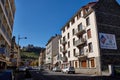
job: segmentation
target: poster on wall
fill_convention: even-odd
[[[115,36],[114,34],[100,33],[99,33],[100,47],[103,49],[117,49],[116,41]]]

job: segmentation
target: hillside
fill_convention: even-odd
[[[42,50],[46,48],[43,48],[32,45],[29,44],[28,46],[24,46],[21,50],[21,53],[20,54],[22,59],[38,59],[39,55],[41,51]]]
[[[21,52],[21,54],[20,54],[22,59],[38,59],[39,55],[38,53],[32,52]]]

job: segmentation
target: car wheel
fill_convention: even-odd
[[[68,73],[70,72],[66,71],[67,74],[70,74]]]

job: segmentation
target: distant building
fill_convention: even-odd
[[[9,65],[10,61],[10,57],[11,47],[12,34],[13,30],[14,17],[15,13],[15,5],[14,0],[0,0],[0,69],[5,68],[6,65]]]
[[[53,59],[54,57],[58,55],[59,51],[59,40],[61,36],[59,35],[55,35],[57,36],[52,36],[46,45],[46,63],[49,69],[53,67],[55,64],[54,60]]]
[[[38,63],[39,61],[39,66],[44,66],[46,62],[46,49],[42,49],[40,53],[39,59]]]
[[[15,36],[13,36],[11,43],[11,48],[10,59],[11,65],[9,66],[13,66],[16,67],[17,65],[18,52],[18,45],[16,43]]]
[[[59,47],[59,52],[62,56],[61,66],[63,67],[68,66],[74,66],[77,72],[89,74],[95,74],[102,75],[102,72],[106,70],[107,72],[108,68],[108,65],[120,66],[120,24],[120,5],[115,1],[117,0],[100,0],[97,2],[93,2],[89,3],[81,8],[65,25],[61,30],[62,36],[61,40],[59,42],[60,46]]]

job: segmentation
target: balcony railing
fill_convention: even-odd
[[[68,60],[66,56],[64,55],[62,58],[62,60],[63,62],[67,62]]]
[[[76,52],[78,53],[75,53],[75,56],[79,58],[86,58],[87,56],[88,55],[83,52],[83,53]]]
[[[79,28],[75,30],[75,34],[78,36],[84,34],[86,32],[86,28],[85,27],[81,29]]]
[[[64,54],[67,53],[67,49],[62,48],[61,52]]]
[[[80,46],[85,44],[86,43],[86,39],[82,38],[83,39],[80,39],[76,41],[75,42],[75,46],[80,47]]]
[[[1,29],[6,38],[10,43],[11,41],[11,40],[3,24],[2,23]]]
[[[61,44],[63,44],[63,45],[67,43],[67,41],[65,40],[61,40]]]

